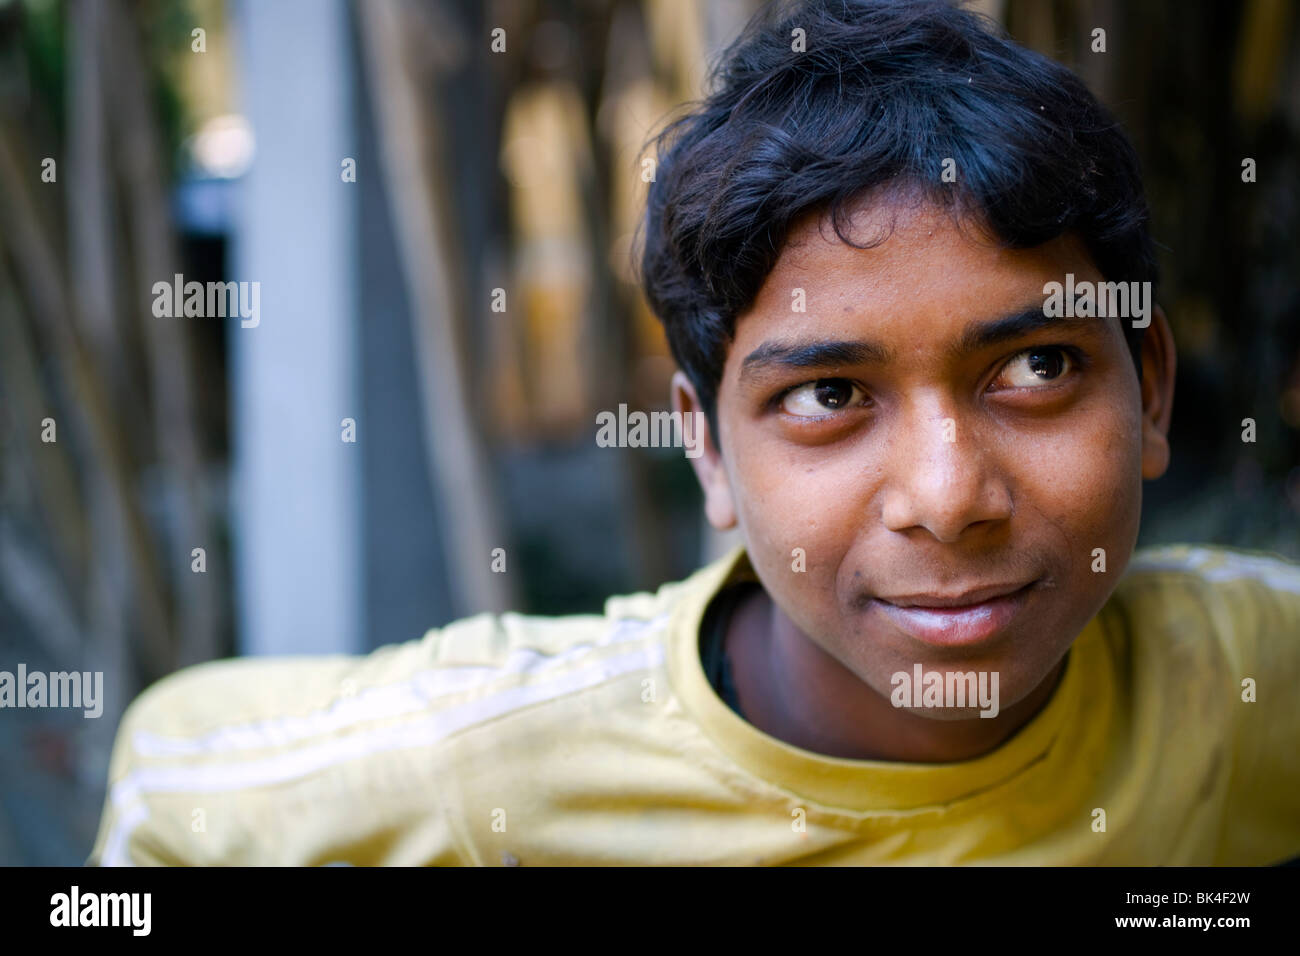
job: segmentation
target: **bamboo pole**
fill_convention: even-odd
[[[195,404],[192,350],[184,319],[156,317],[146,303],[154,282],[168,279],[178,271],[179,254],[164,189],[164,175],[160,165],[161,139],[150,103],[143,55],[134,23],[120,0],[105,3],[106,34],[116,52],[116,69],[105,78],[113,117],[118,162],[123,174],[127,205],[134,211],[128,222],[136,269],[134,293],[129,299],[140,319],[150,380],[155,441],[167,480],[175,488],[173,551],[164,562],[177,593],[178,666],[209,660],[218,655],[220,591],[228,577],[214,527],[202,493],[202,456]],[[206,572],[197,574],[190,570],[190,551],[198,546],[205,550]]]
[[[148,661],[147,675],[158,676],[175,668],[168,618],[166,588],[156,566],[147,524],[132,491],[131,470],[120,423],[111,414],[110,394],[94,361],[87,354],[71,323],[71,308],[64,291],[68,284],[52,243],[39,218],[31,191],[36,163],[19,161],[14,135],[6,123],[0,125],[0,212],[6,227],[3,236],[12,258],[20,286],[44,334],[58,379],[67,389],[66,406],[71,409],[73,430],[86,451],[88,463],[84,481],[119,509],[125,529],[124,563],[130,566],[136,587],[141,644]]]
[[[424,444],[436,496],[445,518],[444,548],[453,591],[462,612],[501,611],[511,606],[513,589],[507,575],[491,573],[491,550],[505,546],[482,443],[466,400],[467,363],[456,321],[458,310],[450,251],[454,226],[435,97],[419,97],[409,42],[413,24],[400,3],[362,3],[355,6],[363,44],[363,68],[366,72],[380,141],[379,148],[402,267],[409,293],[424,418]]]

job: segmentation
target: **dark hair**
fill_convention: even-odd
[[[648,194],[640,278],[650,306],[663,323],[674,358],[691,380],[716,431],[716,395],[737,316],[749,308],[779,256],[792,223],[809,212],[829,210],[839,239],[850,242],[840,226],[854,200],[877,188],[914,187],[927,199],[977,220],[983,231],[1012,248],[1031,248],[1073,229],[1107,281],[1157,281],[1158,275],[1136,152],[1112,116],[1070,69],[1016,44],[988,18],[937,0],[805,0],[768,4],[722,55],[711,74],[711,94],[653,138],[658,163]],[[1121,323],[1140,376],[1141,331]],[[944,158],[955,159],[957,182],[940,181]],[[796,27],[804,31],[806,52],[793,52]]]

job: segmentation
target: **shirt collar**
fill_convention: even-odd
[[[674,612],[670,628],[668,659],[670,679],[685,709],[711,740],[738,764],[765,781],[823,805],[854,811],[905,810],[950,803],[1004,782],[1043,757],[1063,729],[1080,712],[1083,685],[1099,680],[1104,655],[1102,626],[1095,616],[1075,640],[1061,680],[1046,706],[993,751],[973,759],[950,763],[919,763],[859,760],[833,757],[804,750],[766,734],[734,713],[716,694],[705,674],[699,651],[700,624],[708,604],[721,589],[737,581],[758,579],[741,545],[695,574]]]

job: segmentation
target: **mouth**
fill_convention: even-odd
[[[871,611],[882,615],[899,629],[917,641],[937,647],[964,647],[989,640],[1005,630],[1021,612],[1031,589],[1037,584],[1037,580],[1024,584],[994,585],[965,591],[955,595],[915,594],[872,599],[868,607]]]

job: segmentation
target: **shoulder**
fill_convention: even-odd
[[[1191,575],[1209,583],[1255,581],[1293,593],[1300,593],[1300,564],[1276,553],[1213,545],[1171,544],[1136,551],[1125,575],[1157,575],[1162,574]]]
[[[528,684],[552,671],[616,647],[657,636],[656,625],[665,622],[679,584],[671,584],[659,592],[617,596],[607,600],[605,613],[546,617],[513,613],[476,615],[427,632],[421,639],[379,648],[370,654],[229,659],[191,666],[162,679],[139,695],[125,714],[121,730],[135,752],[152,755],[210,752],[233,746],[274,746],[353,725],[452,705],[460,695],[492,686]]]
[[[1182,545],[1145,550],[1136,554],[1114,596],[1125,623],[1113,631],[1127,635],[1125,679],[1131,683],[1133,724],[1151,755],[1145,765],[1158,767],[1163,788],[1196,794],[1203,807],[1216,807],[1221,822],[1215,861],[1235,865],[1256,865],[1293,857],[1300,849],[1300,835],[1292,796],[1300,786],[1300,645],[1300,566],[1280,555],[1235,548]]]
[[[421,639],[381,648],[368,655],[231,659],[189,667],[153,684],[130,705],[119,728],[109,771],[109,794],[91,862],[282,862],[329,861],[339,839],[369,840],[355,806],[364,805],[376,821],[436,803],[444,742],[526,708],[560,703],[610,680],[660,666],[665,627],[686,582],[674,582],[655,592],[609,598],[602,614],[542,617],[512,613],[477,615],[428,632]],[[291,819],[295,830],[318,830],[318,835],[290,846],[282,824]],[[456,854],[451,828],[444,825],[441,853],[454,862]],[[390,846],[369,861],[400,862],[401,854]],[[415,862],[430,860],[427,846]]]
[[[1276,752],[1295,746],[1300,734],[1300,696],[1293,691],[1300,683],[1300,566],[1277,554],[1226,547],[1178,545],[1145,550],[1136,554],[1114,595],[1123,617],[1134,669],[1151,685],[1161,682],[1200,702],[1206,716],[1234,723],[1249,746],[1265,745]]]
[[[1244,549],[1201,545],[1169,545],[1137,551],[1115,592],[1138,619],[1135,623],[1149,625],[1154,617],[1183,626],[1182,630],[1203,630],[1217,637],[1230,657],[1244,666],[1276,654],[1295,656],[1300,653],[1300,565],[1278,554]]]

